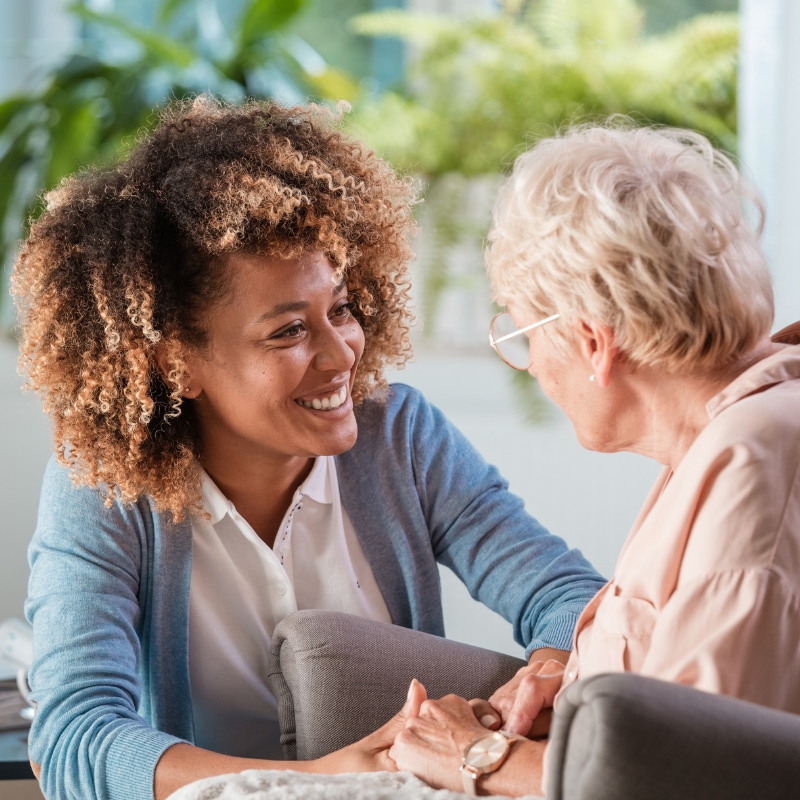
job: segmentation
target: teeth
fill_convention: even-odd
[[[297,401],[306,408],[312,408],[318,410],[334,410],[341,406],[345,401],[347,397],[347,386],[343,386],[339,391],[332,394],[328,397],[320,398],[314,398],[310,401],[302,400]]]

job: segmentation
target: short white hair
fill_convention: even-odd
[[[523,308],[540,318],[558,312],[562,318],[541,331],[563,345],[571,338],[571,322],[579,319],[607,325],[614,331],[619,349],[633,362],[683,372],[711,370],[729,364],[771,331],[774,315],[774,299],[770,274],[758,241],[763,223],[763,205],[755,189],[741,176],[731,160],[699,133],[675,129],[636,128],[613,121],[606,125],[580,127],[541,142],[519,157],[497,200],[487,255],[488,270],[497,303]],[[749,201],[762,219],[756,231],[749,223],[744,206]]]

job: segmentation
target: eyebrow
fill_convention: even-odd
[[[258,324],[267,321],[283,314],[307,309],[310,304],[308,301],[294,301],[278,304],[255,320],[253,324]],[[338,295],[346,285],[346,279],[332,289],[332,297]]]
[[[270,310],[266,312],[254,321],[254,325],[260,323],[281,315],[281,314],[303,310],[309,307],[310,303],[307,301],[294,301],[279,304],[275,306]]]

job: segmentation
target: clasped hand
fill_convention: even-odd
[[[460,769],[462,756],[467,745],[488,728],[494,730],[501,728],[525,736],[539,734],[540,726],[545,734],[549,723],[549,713],[541,713],[550,709],[562,682],[565,667],[557,660],[534,662],[518,671],[516,676],[492,695],[488,702],[484,700],[467,701],[455,695],[449,695],[439,700],[427,700],[424,687],[416,681],[412,681],[408,700],[403,710],[404,726],[397,733],[388,754],[400,770],[410,771],[435,788],[461,789]],[[547,726],[535,725],[542,716],[546,716]]]

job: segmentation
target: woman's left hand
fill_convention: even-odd
[[[488,730],[476,718],[469,703],[461,697],[449,695],[439,700],[428,700],[421,704],[419,716],[408,718],[403,730],[399,731],[388,754],[400,770],[410,771],[433,787],[461,791],[463,787],[460,771],[464,750],[472,740]]]

